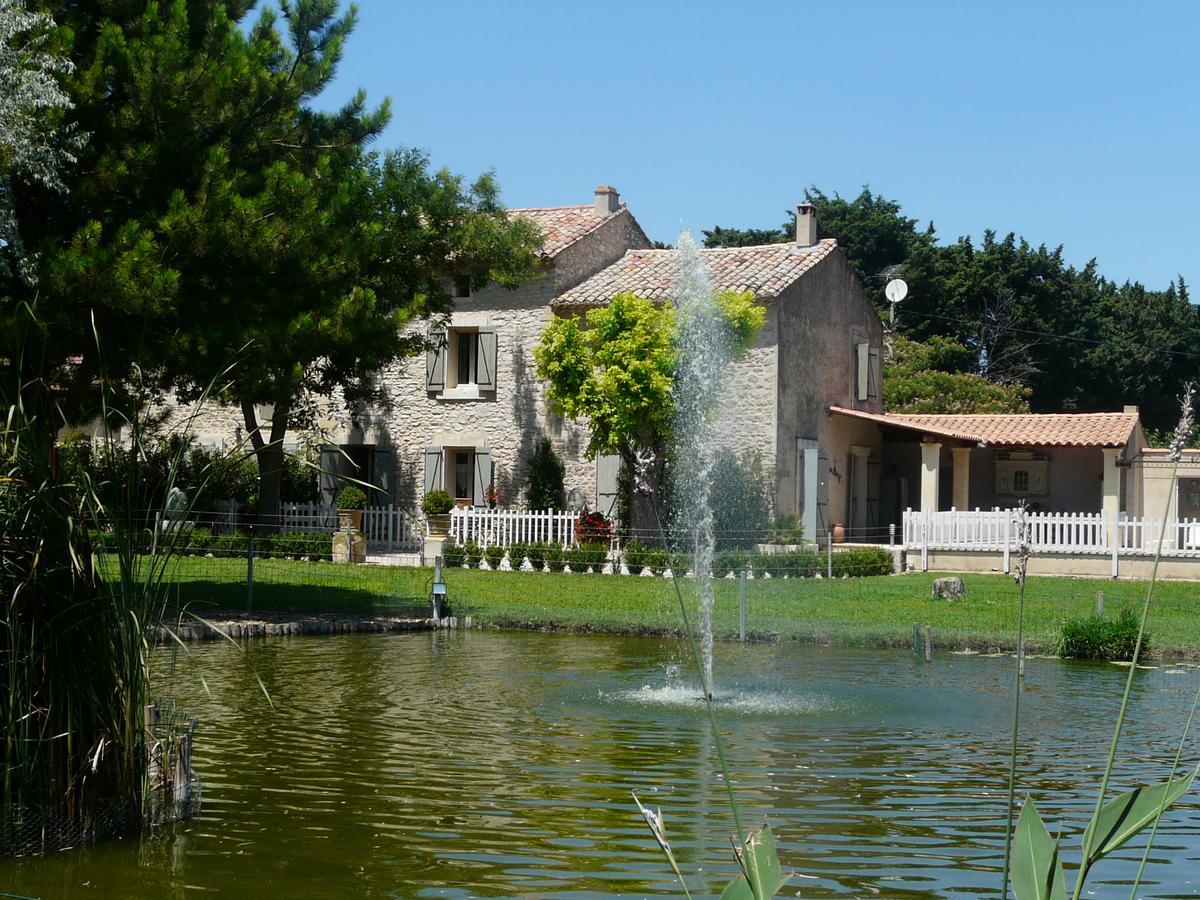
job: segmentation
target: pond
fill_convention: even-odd
[[[206,789],[201,816],[149,839],[119,841],[44,858],[0,863],[0,889],[35,897],[157,898],[195,895],[326,897],[672,895],[678,890],[630,796],[662,809],[674,847],[694,890],[716,892],[734,871],[728,840],[733,828],[714,752],[682,643],[660,640],[479,631],[270,639],[249,644],[249,657],[274,701],[268,705],[237,648],[215,643],[160,657],[161,680],[201,721],[195,760]],[[973,897],[995,893],[1001,857],[1012,659],[941,654],[928,665],[903,652],[780,645],[718,644],[715,665],[731,767],[746,821],[770,819],[802,896]],[[1091,807],[1126,669],[1031,658],[1024,691],[1021,784],[1034,794],[1051,829],[1066,816],[1071,836]],[[1166,666],[1137,675],[1127,747],[1116,782],[1164,777],[1200,676],[1197,669]],[[1171,812],[1159,834],[1146,896],[1195,894],[1200,875],[1200,809],[1194,800]],[[1123,895],[1114,885],[1131,876],[1141,849],[1133,846],[1098,867],[1090,883],[1100,896]]]

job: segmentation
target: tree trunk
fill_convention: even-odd
[[[262,532],[277,532],[281,525],[281,487],[284,459],[283,445],[290,408],[290,399],[274,405],[268,437],[263,437],[263,428],[258,422],[254,404],[248,401],[242,401],[242,412],[259,468],[259,500],[256,522]]]

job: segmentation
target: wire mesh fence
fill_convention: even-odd
[[[167,700],[147,706],[139,767],[142,783],[140,792],[126,796],[92,797],[76,793],[48,805],[44,803],[14,803],[5,808],[0,819],[0,857],[21,857],[50,853],[163,826],[187,819],[199,812],[202,800],[202,783],[192,768],[192,745],[198,722]]]

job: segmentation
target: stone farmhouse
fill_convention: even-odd
[[[600,186],[589,204],[510,210],[537,223],[545,234],[540,277],[511,291],[494,286],[460,290],[440,348],[422,358],[400,360],[377,375],[388,402],[378,407],[347,411],[332,401],[318,424],[324,449],[321,468],[369,481],[397,504],[414,505],[429,489],[444,488],[462,505],[481,505],[490,484],[512,505],[521,504],[525,465],[541,435],[549,437],[566,466],[566,490],[580,492],[589,508],[611,513],[617,500],[617,457],[586,458],[586,424],[563,420],[548,408],[532,355],[542,332],[555,316],[579,315],[626,290],[651,299],[669,298],[676,276],[674,252],[655,249],[614,187]],[[715,289],[751,291],[766,310],[766,323],[746,358],[732,365],[719,423],[730,448],[742,456],[756,456],[772,477],[776,512],[799,514],[808,534],[822,532],[835,520],[861,532],[878,524],[881,437],[873,422],[829,414],[830,407],[880,414],[882,323],[834,240],[818,240],[814,208],[798,206],[796,240],[785,244],[701,251]],[[222,443],[238,436],[237,417],[214,410],[197,420],[200,441]],[[336,484],[328,477],[323,486],[324,501],[332,503]]]

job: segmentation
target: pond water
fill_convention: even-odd
[[[206,787],[199,818],[147,839],[119,841],[44,858],[0,863],[0,890],[36,897],[343,897],[672,895],[679,891],[630,797],[662,808],[677,856],[695,891],[717,892],[734,871],[728,840],[733,828],[714,750],[682,645],[672,641],[478,631],[276,639],[250,643],[249,656],[275,702],[265,701],[238,650],[226,644],[201,645],[161,669],[172,695],[201,719],[195,761]],[[975,897],[995,894],[1001,855],[1012,659],[941,655],[927,665],[902,652],[773,645],[718,644],[715,668],[730,761],[746,821],[771,820],[785,866],[799,873],[792,896]],[[1051,829],[1066,817],[1069,843],[1091,805],[1126,669],[1034,659],[1028,662],[1023,708],[1022,786],[1034,794]],[[1200,671],[1167,665],[1137,675],[1127,747],[1117,779],[1165,777]],[[1145,896],[1189,896],[1200,890],[1200,809],[1194,800],[1171,812],[1159,834]],[[1115,885],[1132,875],[1140,848],[1130,848],[1095,869],[1092,896],[1126,896]]]

